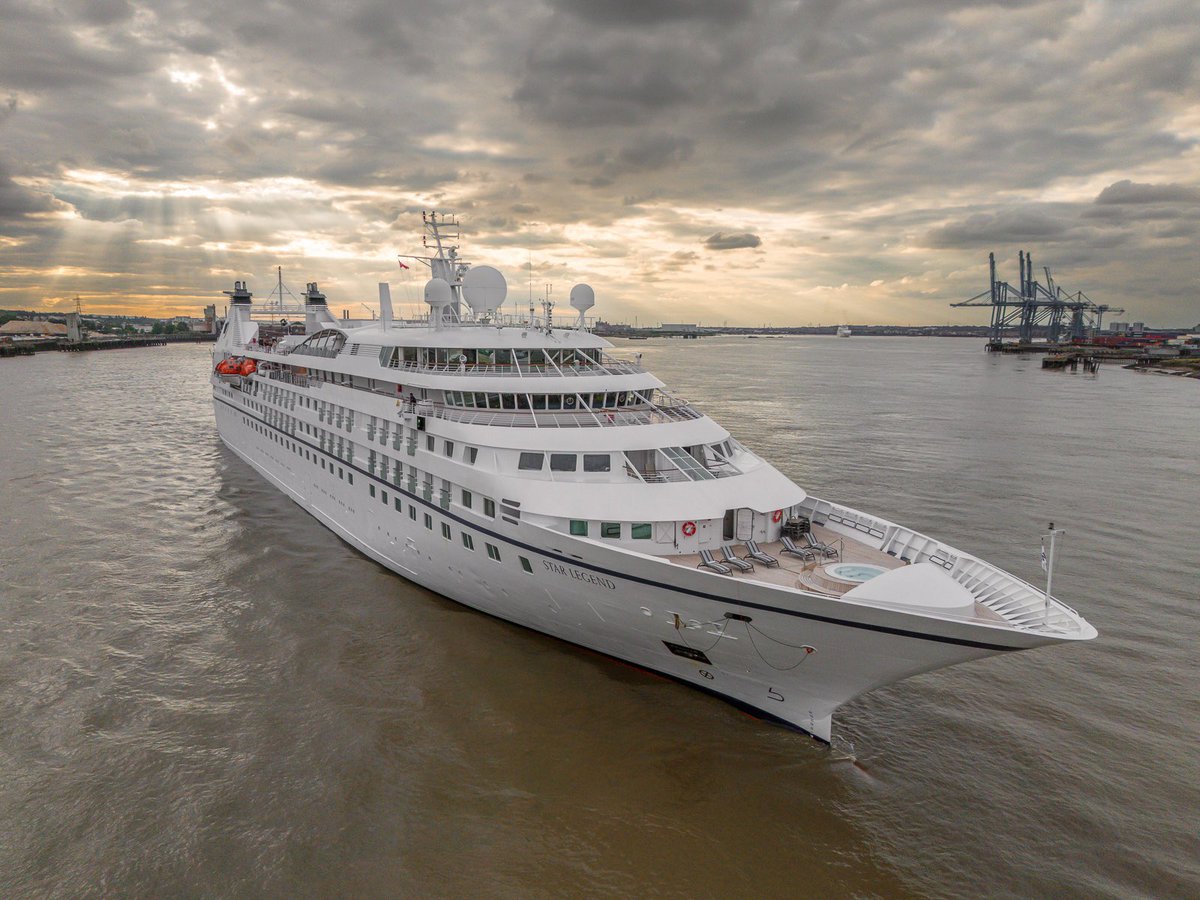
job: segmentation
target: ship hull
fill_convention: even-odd
[[[215,395],[214,404],[219,434],[229,449],[351,546],[402,577],[469,607],[681,681],[829,742],[834,710],[864,692],[924,671],[1051,642],[1037,635],[874,608],[677,566],[664,560],[549,531],[531,523],[494,519],[447,509],[345,462],[324,455],[317,446],[275,429],[248,409]],[[334,466],[353,475],[353,481],[334,474]],[[499,559],[484,550],[490,543]]]

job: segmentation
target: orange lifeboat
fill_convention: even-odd
[[[230,357],[217,364],[216,371],[218,375],[236,375],[240,374],[240,369],[242,361],[234,357]]]
[[[253,375],[257,369],[257,362],[253,359],[247,358],[241,362],[238,374],[245,376]]]

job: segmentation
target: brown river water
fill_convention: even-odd
[[[620,344],[810,492],[913,526],[1040,584],[1039,536],[1049,520],[1064,528],[1054,591],[1101,630],[1093,643],[1005,655],[917,677],[861,697],[835,715],[835,735],[854,747],[855,763],[802,735],[755,720],[704,694],[459,606],[399,579],[348,547],[223,448],[214,430],[204,345],[0,360],[0,896],[709,897],[1200,897],[1200,384],[1105,367],[1097,377],[1040,371],[1040,359],[987,355],[974,339],[726,338]]]

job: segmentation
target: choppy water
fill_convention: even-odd
[[[398,579],[348,548],[221,447],[213,428],[204,346],[33,357],[0,362],[0,893],[4,896],[457,896],[1195,896],[1200,893],[1200,684],[1196,663],[1200,562],[1200,386],[1106,367],[1098,377],[1040,372],[1040,360],[985,355],[979,342],[929,339],[717,339],[629,344],[657,373],[812,491],[918,527],[1037,582],[1038,533],[1050,519],[1068,531],[1054,585],[1102,631],[1096,643],[1003,656],[915,678],[859,699],[835,717],[835,731],[856,745],[860,766],[838,761],[811,739],[753,720],[702,694],[467,610]]]

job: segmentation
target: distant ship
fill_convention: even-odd
[[[830,742],[834,710],[863,693],[921,672],[1009,651],[1092,639],[1098,632],[1072,609],[1015,576],[912,528],[809,494],[636,362],[612,356],[612,345],[589,331],[585,315],[595,301],[591,287],[577,284],[569,294],[579,319],[567,325],[555,320],[549,299],[523,313],[501,313],[508,286],[500,272],[459,258],[455,220],[432,213],[423,217],[430,277],[423,291],[429,314],[411,322],[394,318],[387,284],[380,284],[380,320],[356,325],[335,320],[315,282],[303,294],[303,324],[280,322],[278,310],[256,311],[244,281],[229,291],[230,311],[215,347],[211,382],[217,430],[233,452],[347,543],[400,576],[476,609],[671,677]]]
[[[852,335],[852,331],[850,325],[842,325],[837,328],[836,336],[842,338],[847,338]]]

